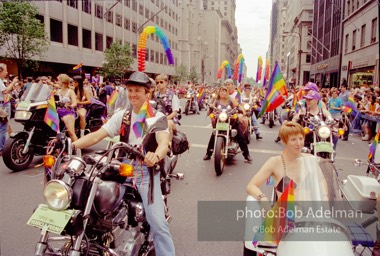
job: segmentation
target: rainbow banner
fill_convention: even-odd
[[[380,127],[372,143],[369,148],[368,160],[372,162],[374,161],[374,157],[378,144],[380,133]]]
[[[261,117],[262,116],[264,112],[268,112],[273,110],[282,104],[285,100],[284,96],[282,95],[288,96],[288,93],[286,87],[286,83],[281,73],[277,62],[276,61],[275,67],[273,71],[268,89],[266,95],[264,99],[264,103],[262,107],[261,112],[259,113],[257,118]]]
[[[147,99],[141,108],[138,114],[135,122],[132,126],[132,128],[136,136],[136,138],[140,138],[143,137],[145,130],[144,132],[145,124],[145,120],[148,118],[154,117],[155,116],[154,111],[152,107],[149,103],[149,99]]]
[[[260,55],[258,58],[258,64],[256,78],[256,83],[257,83],[261,80],[262,72],[262,65],[263,63],[262,58]]]
[[[81,61],[79,64],[74,67],[73,66],[73,70],[81,70],[81,69],[83,65],[83,64]]]
[[[8,104],[9,103],[11,99],[11,96],[8,92],[5,97],[4,101],[2,105],[4,106]]]
[[[168,39],[167,38],[163,31],[157,26],[146,26],[140,36],[139,35],[138,50],[137,52],[138,56],[138,71],[142,72],[145,71],[145,67],[146,49],[147,40],[149,35],[154,33],[160,40],[161,43],[164,49],[169,65],[173,65],[174,63],[174,58],[171,51]]]
[[[245,60],[243,54],[239,54],[237,59],[235,60],[234,69],[233,79],[237,80],[240,83],[242,79],[244,66],[244,62]]]
[[[107,102],[110,106],[113,106],[115,104],[116,100],[118,97],[118,91],[116,90],[115,89],[108,99]]]
[[[268,79],[269,79],[270,65],[270,61],[267,57],[266,62],[266,64],[264,72],[264,76],[263,87],[265,87]]]
[[[260,242],[271,242],[278,245],[284,233],[291,231],[295,224],[295,217],[294,194],[294,184],[293,180],[291,180],[285,190],[270,211],[266,215],[265,219],[258,230],[253,239],[253,245],[256,246]],[[285,214],[276,214],[280,212]]]
[[[202,88],[199,93],[198,98],[198,105],[200,105],[202,101],[205,97],[206,95],[205,91],[207,91],[203,88]]]
[[[59,119],[58,114],[56,108],[54,97],[54,93],[51,93],[50,97],[48,101],[48,105],[44,118],[44,122],[49,126],[55,131],[58,133],[59,131]]]
[[[237,94],[236,94],[235,98],[239,104],[242,102],[242,95],[241,86],[238,86],[237,90]]]
[[[351,95],[350,97],[349,95],[348,100],[345,105],[346,109],[345,107],[344,111],[354,116],[356,116],[357,112],[358,112],[355,101],[354,100]]]
[[[222,76],[223,70],[226,69],[227,71],[227,77],[230,78],[232,77],[231,71],[231,67],[228,61],[226,60],[224,60],[221,64],[218,70],[217,77],[217,79],[220,79]]]

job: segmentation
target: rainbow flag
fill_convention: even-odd
[[[285,99],[283,96],[284,94],[287,98],[288,93],[286,87],[286,83],[281,73],[277,62],[276,62],[271,78],[269,86],[266,95],[264,99],[264,102],[260,113],[259,113],[257,118],[261,117],[264,113],[264,112],[268,112],[273,110],[279,106],[283,103]]]
[[[268,79],[269,78],[270,66],[270,61],[267,57],[266,62],[266,64],[264,72],[264,76],[263,87],[265,87]]]
[[[242,92],[240,87],[237,88],[237,93],[235,97],[235,98],[239,104],[242,102]]]
[[[58,133],[59,131],[59,119],[58,114],[56,108],[54,97],[54,93],[51,93],[50,97],[48,101],[48,105],[44,118],[44,122],[49,126],[55,131]]]
[[[350,114],[356,116],[357,112],[358,112],[355,101],[354,100],[351,95],[350,97],[349,95],[348,100],[345,105],[347,108],[346,112],[347,111]]]
[[[380,134],[380,127],[372,143],[369,148],[368,160],[372,162],[373,162],[374,154],[375,156],[376,148],[377,148]]]
[[[253,245],[256,246],[259,241],[264,242],[270,242],[274,243],[278,245],[284,233],[291,230],[294,226],[295,221],[294,190],[294,184],[293,180],[291,180],[285,190],[270,211],[266,215],[265,219],[258,230],[253,239]],[[280,212],[287,214],[276,214]]]
[[[82,62],[80,63],[74,67],[73,66],[73,70],[77,70],[82,68],[83,64]]]
[[[203,99],[204,99],[206,95],[205,91],[206,91],[203,87],[199,93],[198,100],[198,105],[200,105]]]
[[[107,102],[110,106],[113,106],[115,104],[116,100],[118,97],[118,91],[116,90],[115,89],[108,99]]]
[[[261,80],[262,72],[262,67],[263,61],[262,63],[262,58],[260,55],[258,58],[258,64],[256,78],[256,83],[257,83]]]
[[[8,104],[9,103],[11,99],[11,96],[8,92],[5,97],[4,101],[2,105],[4,106]]]
[[[145,131],[144,132],[145,124],[145,120],[148,118],[154,117],[155,116],[154,111],[152,107],[149,103],[149,99],[147,99],[141,108],[138,114],[135,122],[132,126],[132,128],[137,138],[139,138],[143,136]]]

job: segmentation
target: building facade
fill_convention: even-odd
[[[379,86],[379,30],[379,7],[377,1],[351,1],[347,0],[344,16],[343,25],[342,59],[341,76],[342,78],[347,80],[349,87],[374,86],[372,85]]]
[[[316,82],[320,87],[335,87],[339,86],[340,82],[341,49],[341,30],[344,5],[343,7],[343,1],[337,0],[314,0],[313,9],[313,19],[311,61],[310,78]]]

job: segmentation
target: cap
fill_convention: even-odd
[[[309,82],[304,86],[304,88],[302,89],[307,90],[311,90],[317,92],[319,91],[318,87],[315,83]]]
[[[303,98],[308,99],[312,99],[321,100],[321,97],[319,93],[315,91],[311,90],[313,91],[311,91],[306,95],[303,96]]]
[[[77,75],[73,77],[73,80],[76,81],[83,81],[83,80],[82,76],[78,75]]]
[[[144,86],[149,89],[150,89],[151,85],[151,82],[149,78],[145,73],[139,71],[135,71],[137,72],[132,73],[130,77],[128,79],[126,83],[128,86],[128,84],[133,85],[139,85]]]
[[[248,84],[244,84],[244,89],[252,89],[250,84],[246,83]]]
[[[224,84],[230,83],[233,84],[233,80],[231,79],[226,79],[224,82]]]

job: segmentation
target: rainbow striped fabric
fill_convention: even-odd
[[[259,228],[253,239],[253,245],[256,246],[260,242],[269,242],[274,243],[278,245],[284,233],[286,233],[294,227],[295,221],[294,190],[294,184],[293,180],[291,180],[285,190],[270,211],[266,215],[265,219]],[[285,214],[275,214],[280,212],[287,213]]]
[[[139,138],[143,137],[145,130],[144,131],[145,125],[145,120],[148,118],[154,117],[155,116],[154,111],[152,107],[149,103],[149,99],[147,99],[144,103],[139,112],[137,115],[136,121],[135,122],[132,126],[132,130],[133,130],[137,138]]]
[[[48,105],[44,118],[44,122],[49,126],[55,131],[58,133],[59,131],[59,119],[58,114],[56,108],[54,97],[54,93],[51,93],[50,97],[48,101]]]
[[[111,106],[113,106],[115,104],[116,100],[118,97],[118,91],[116,90],[115,89],[108,99],[107,103]]]
[[[237,89],[237,93],[235,97],[235,98],[239,104],[242,102],[242,93],[241,88],[239,85]]]
[[[207,91],[203,88],[202,88],[199,93],[198,100],[198,105],[200,105],[202,101],[205,97],[206,95],[205,91]]]
[[[368,160],[372,162],[373,162],[375,153],[376,151],[376,147],[377,149],[380,133],[380,127],[372,143],[369,148]]]
[[[2,105],[4,106],[8,104],[9,103],[11,99],[11,95],[9,93],[7,94],[6,95],[4,101]]]
[[[284,94],[287,98],[288,93],[286,87],[286,83],[281,73],[277,61],[276,64],[272,74],[269,86],[265,97],[264,100],[263,106],[260,113],[259,113],[257,118],[261,117],[264,113],[264,112],[268,112],[273,110],[279,106],[283,103],[285,99],[283,96]]]
[[[73,66],[73,70],[77,70],[82,68],[83,64],[82,62],[80,63],[74,67]]]
[[[357,109],[356,104],[352,96],[350,96],[349,95],[348,100],[345,105],[347,110],[346,111],[350,114],[355,116],[357,113]]]

